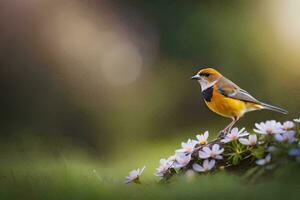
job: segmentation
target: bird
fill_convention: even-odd
[[[205,102],[209,109],[214,112],[224,117],[231,118],[232,122],[225,127],[220,133],[219,137],[220,137],[230,131],[237,121],[247,113],[251,111],[266,109],[278,112],[283,114],[287,114],[289,112],[284,109],[265,103],[260,101],[255,98],[245,90],[241,88],[230,80],[225,77],[219,72],[212,68],[204,68],[197,72],[198,73],[190,78],[193,80],[197,80],[201,87],[201,92]]]

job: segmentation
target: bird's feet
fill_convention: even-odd
[[[225,130],[221,130],[219,133],[218,138],[221,139],[225,138],[225,137],[229,131],[230,130],[223,129]]]

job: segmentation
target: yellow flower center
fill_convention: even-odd
[[[206,140],[201,140],[203,141],[199,141],[200,146],[201,145],[203,145],[207,144],[207,141]]]

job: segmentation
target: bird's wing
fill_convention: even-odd
[[[244,101],[256,103],[260,103],[259,101],[252,96],[246,91],[242,89],[232,82],[224,77],[223,77],[219,79],[219,80],[216,84],[218,91],[224,95],[225,96],[236,99]]]

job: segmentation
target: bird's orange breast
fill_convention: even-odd
[[[205,98],[205,102],[209,108],[211,110],[216,113],[225,117],[231,117],[229,118],[236,117],[240,117],[246,112],[248,107],[249,107],[249,103],[245,102],[225,96],[219,92],[215,85],[214,87],[213,85],[211,93],[212,92],[210,99]]]

